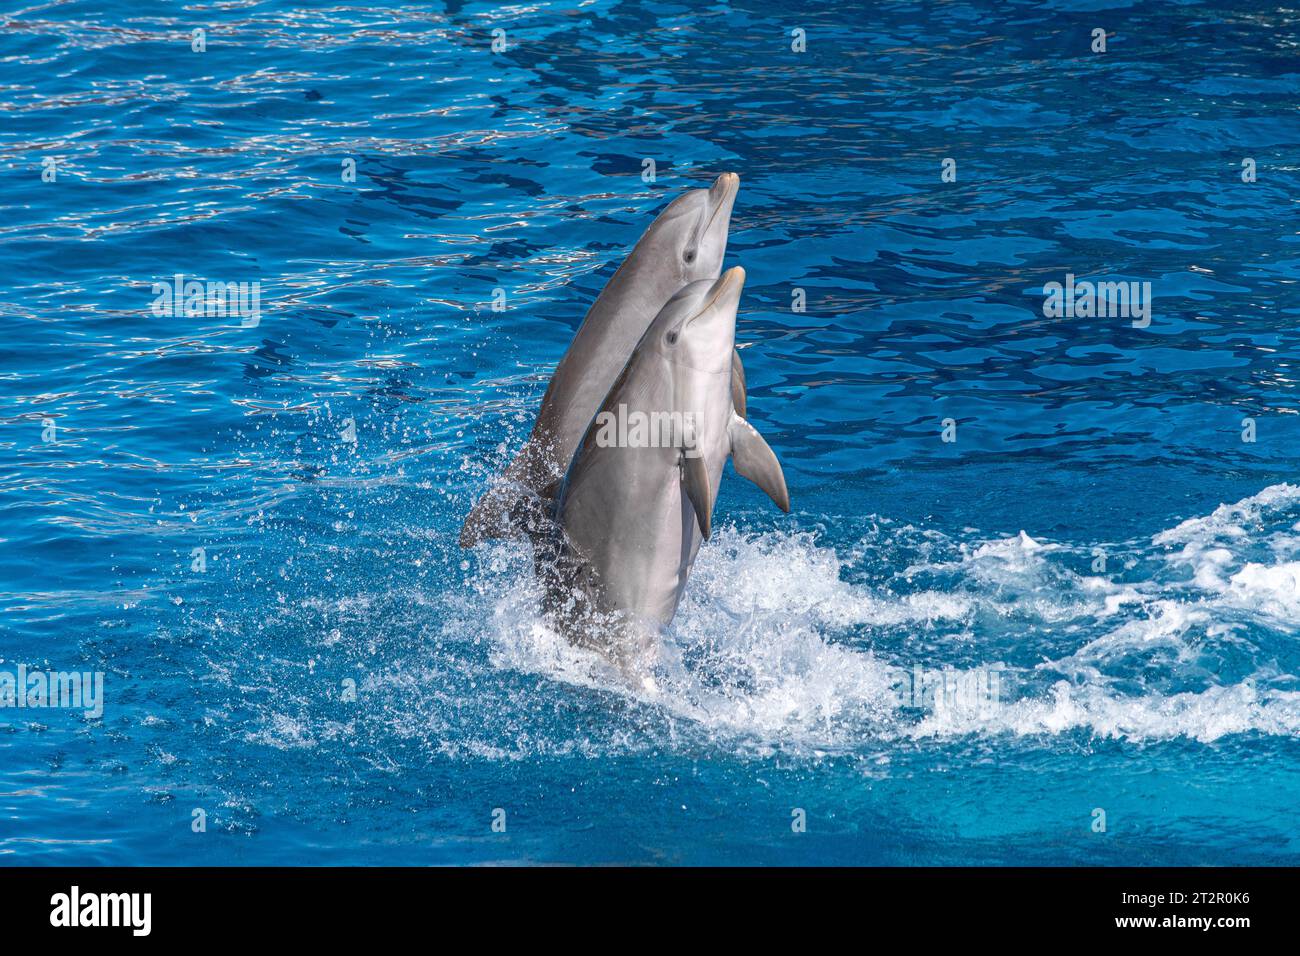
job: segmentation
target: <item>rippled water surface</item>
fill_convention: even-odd
[[[8,3],[0,17],[0,354],[0,667],[105,672],[104,713],[0,708],[0,859],[18,863],[1300,863],[1300,434],[1295,380],[1299,355],[1300,14],[1263,3],[890,3],[837,10],[806,3],[321,6],[235,0],[218,3]],[[742,177],[726,263],[749,271],[738,328],[753,420],[783,461],[794,507],[786,517],[730,471],[668,646],[674,665],[658,697],[625,693],[541,625],[526,552],[508,544],[465,553],[455,543],[461,517],[526,433],[546,382],[590,302],[667,200],[728,170]],[[1152,283],[1152,319],[1045,317],[1042,287],[1067,275]],[[153,285],[176,276],[261,284],[261,318],[155,314]],[[1002,689],[994,706],[933,708],[899,700],[898,673],[993,671]]]

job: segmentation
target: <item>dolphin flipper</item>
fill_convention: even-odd
[[[710,538],[713,501],[712,485],[709,479],[707,466],[702,456],[682,455],[682,476],[683,490],[691,502],[702,536],[706,539]]]
[[[780,463],[771,449],[755,428],[737,413],[732,418],[729,430],[732,459],[737,472],[760,487],[784,513],[789,513],[790,507],[788,491]]]
[[[731,390],[733,406],[737,414],[743,418],[747,412],[746,378],[745,373],[738,350],[733,349],[731,376]]]

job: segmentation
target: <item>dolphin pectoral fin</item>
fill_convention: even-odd
[[[784,513],[790,513],[789,495],[781,466],[772,450],[756,429],[739,415],[733,415],[729,429],[732,459],[737,472],[760,487]]]
[[[733,348],[731,375],[731,390],[733,406],[737,414],[743,418],[747,412],[746,378],[744,369],[738,351]]]
[[[711,530],[711,515],[713,504],[713,497],[707,467],[702,456],[683,455],[681,459],[682,465],[682,482],[684,492],[691,502],[703,537],[708,540]]]

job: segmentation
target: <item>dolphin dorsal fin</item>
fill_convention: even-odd
[[[788,513],[790,509],[789,496],[781,465],[773,452],[761,435],[752,425],[738,414],[733,414],[728,431],[731,445],[732,460],[737,472],[754,483],[767,494],[782,511]]]
[[[703,537],[709,539],[711,531],[711,514],[714,502],[712,488],[707,469],[703,456],[694,456],[683,454],[681,458],[683,490],[691,502]]]

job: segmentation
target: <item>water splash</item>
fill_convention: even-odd
[[[1263,564],[1242,557],[1264,549],[1284,558],[1293,550],[1300,489],[1281,484],[1205,517],[1191,519],[1120,556],[1117,566],[1155,572],[1150,578],[1082,572],[1093,552],[1028,536],[950,539],[873,518],[874,528],[844,555],[809,531],[755,533],[724,527],[702,549],[676,620],[666,638],[658,693],[640,695],[622,686],[598,656],[571,647],[537,616],[537,597],[523,545],[497,545],[470,582],[485,610],[476,633],[491,646],[491,666],[629,698],[634,705],[691,722],[712,743],[804,752],[850,751],[886,741],[980,735],[1055,736],[1080,730],[1101,737],[1147,742],[1181,737],[1208,743],[1230,734],[1300,735],[1300,695],[1293,675],[1269,665],[1266,650],[1292,630],[1284,620],[1297,598],[1295,562]],[[985,666],[1001,669],[1003,698],[980,708],[910,707],[899,702],[898,679],[918,665],[930,672]],[[888,535],[896,547],[920,544],[931,557],[878,580],[881,569],[867,567]],[[1237,679],[1209,659],[1244,640],[1251,646]]]

